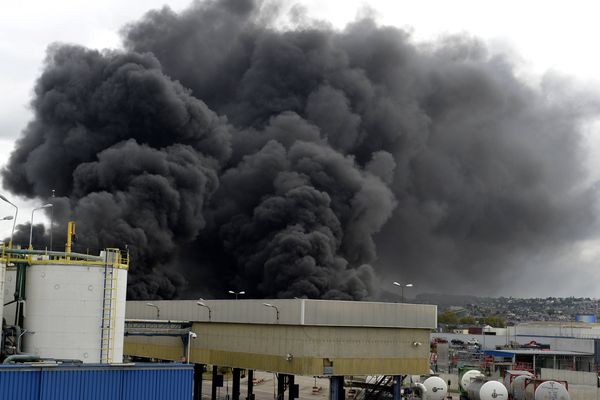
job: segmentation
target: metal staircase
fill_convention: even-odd
[[[379,376],[375,378],[375,381],[370,383],[361,394],[360,396],[357,396],[357,400],[378,400],[387,398],[391,398],[392,386],[393,380],[393,376],[384,375],[386,376]]]

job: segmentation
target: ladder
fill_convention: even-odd
[[[118,287],[117,288],[118,270],[113,264],[106,261],[104,271],[104,292],[102,312],[101,331],[100,356],[100,363],[109,363],[113,362],[114,348],[115,324],[117,300],[116,299]]]

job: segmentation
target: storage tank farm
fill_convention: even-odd
[[[9,356],[21,353],[45,359],[79,360],[84,363],[121,363],[123,359],[123,347],[128,260],[128,254],[118,249],[106,249],[95,255],[71,252],[71,240],[75,230],[75,223],[69,222],[68,241],[64,252],[29,249],[19,249],[3,245],[0,254],[0,285],[6,306],[2,310],[5,321],[5,336],[13,334],[12,348],[3,348],[4,355]]]

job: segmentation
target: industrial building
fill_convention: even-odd
[[[428,373],[429,369],[429,333],[437,324],[436,306],[423,305],[298,299],[289,300],[159,301],[153,303],[125,301],[129,263],[128,253],[118,249],[105,249],[96,255],[71,252],[71,238],[76,226],[70,222],[65,252],[13,248],[12,243],[0,245],[0,289],[5,303],[0,311],[3,321],[0,351],[4,364],[0,367],[0,398],[15,398],[15,392],[21,400],[86,398],[95,399],[201,399],[202,372],[207,364],[213,367],[213,392],[211,397],[215,400],[219,366],[232,367],[234,376],[233,400],[238,400],[240,370],[265,370],[279,373],[278,389],[280,397],[287,388],[290,398],[295,398],[294,375],[330,376],[330,397],[337,400],[343,397],[343,377],[349,375],[395,375],[395,398],[400,398],[400,375]],[[124,356],[169,363],[139,364],[123,363]],[[247,394],[252,398],[251,378]]]
[[[131,300],[127,304],[127,323],[124,353],[130,356],[168,360],[188,359],[194,364],[215,366],[226,366],[234,369],[232,400],[239,400],[239,373],[241,369],[279,372],[280,380],[279,389],[283,397],[283,387],[293,381],[294,375],[331,377],[332,399],[342,392],[343,377],[350,375],[388,375],[425,374],[429,372],[429,332],[436,327],[436,307],[428,305],[298,299],[287,300],[247,300],[161,301],[149,303]],[[179,331],[186,327],[194,334],[186,335]],[[163,323],[172,319],[171,327]],[[219,382],[215,374],[213,382]]]

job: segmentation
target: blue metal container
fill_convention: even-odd
[[[193,396],[193,366],[188,364],[132,364],[110,365],[87,364],[75,365],[53,365],[30,364],[26,365],[0,365],[0,399],[39,400],[152,400],[191,400]]]

